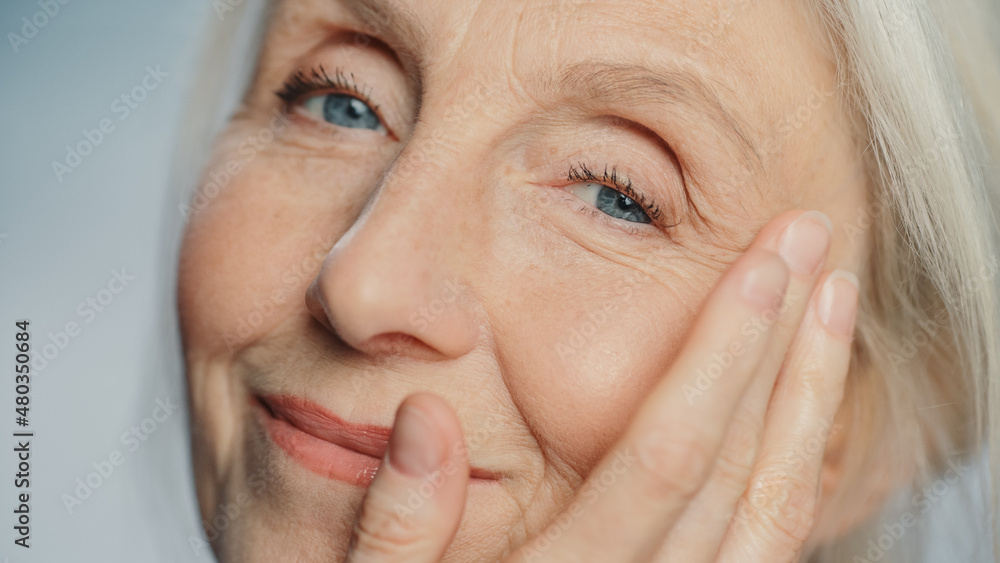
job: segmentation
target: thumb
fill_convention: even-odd
[[[408,396],[398,408],[385,457],[363,500],[354,528],[346,563],[438,562],[456,532],[463,512],[469,477],[469,467],[461,429],[455,414],[443,400],[431,394],[422,393]]]

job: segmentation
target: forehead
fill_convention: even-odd
[[[304,41],[345,25],[388,44],[416,84],[441,75],[444,83],[458,77],[468,82],[505,82],[513,92],[533,97],[571,85],[589,89],[593,99],[601,92],[639,106],[647,97],[701,102],[697,110],[721,121],[750,151],[755,137],[767,136],[768,123],[780,119],[810,85],[827,82],[833,71],[816,26],[797,2],[781,0],[569,0],[285,0],[278,6],[286,36]],[[653,80],[637,80],[637,73],[604,72],[620,66],[643,70]],[[661,82],[661,88],[634,88],[642,82]]]
[[[359,31],[385,40],[403,56],[413,56],[430,68],[446,61],[458,63],[487,49],[491,57],[474,61],[481,67],[505,63],[513,72],[532,70],[533,65],[569,57],[598,55],[643,58],[669,58],[707,70],[723,66],[742,75],[751,67],[790,60],[789,46],[816,47],[821,43],[807,41],[818,34],[800,4],[789,0],[725,0],[709,2],[702,0],[434,0],[280,0],[279,12],[295,25],[351,21]]]

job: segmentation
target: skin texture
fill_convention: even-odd
[[[690,331],[712,288],[757,237],[762,256],[779,254],[778,238],[803,208],[822,210],[835,226],[824,267],[859,272],[864,250],[836,235],[865,203],[865,186],[848,116],[835,95],[834,67],[820,29],[796,3],[774,0],[717,5],[703,2],[403,0],[374,8],[345,0],[287,0],[277,4],[246,102],[218,141],[186,233],[180,262],[178,298],[188,374],[198,495],[208,536],[222,561],[334,561],[344,559],[366,489],[311,474],[271,443],[247,405],[252,393],[279,393],[305,397],[350,422],[390,426],[403,399],[418,392],[417,406],[436,419],[445,443],[465,442],[470,463],[503,476],[433,500],[453,507],[430,530],[448,560],[496,560],[538,534],[581,490],[588,475],[628,431],[629,423],[691,342]],[[742,469],[736,482],[746,483],[765,428],[763,410],[802,318],[810,320],[824,276],[790,274],[791,306],[765,338],[769,351],[738,410],[692,411],[691,418],[715,425],[740,448],[723,447]],[[352,76],[382,118],[386,132],[332,127],[274,94],[297,71],[319,67]],[[659,214],[649,225],[611,218],[575,196],[568,170],[581,165],[598,172],[614,168]],[[678,530],[704,530],[703,520],[727,520],[743,490],[727,495],[708,486],[687,520],[657,516]],[[813,422],[832,419],[846,365],[846,344],[833,368],[831,398],[801,399],[816,411],[783,422],[808,436]],[[818,538],[856,516],[823,514],[796,536]],[[622,73],[621,68],[651,67],[658,90]],[[727,527],[683,553],[714,554]],[[666,525],[650,527],[648,537],[618,543],[670,542]],[[811,356],[802,351],[797,362],[809,368]]]

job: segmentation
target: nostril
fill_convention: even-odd
[[[329,319],[323,303],[322,297],[317,278],[309,286],[305,294],[305,304],[308,311],[312,317],[325,327],[329,331],[334,331],[332,324]]]
[[[367,233],[351,237],[351,245],[335,246],[327,256],[316,276],[305,291],[304,303],[309,314],[318,324],[314,326],[336,337],[339,342],[359,352],[373,356],[408,357],[425,361],[438,361],[460,357],[475,348],[479,333],[476,316],[469,310],[471,291],[458,281],[459,275],[439,275],[448,269],[438,265],[422,252],[415,254],[409,249],[402,249],[369,221]]]
[[[419,339],[401,332],[393,332],[375,335],[362,343],[358,346],[361,350],[370,355],[391,356],[403,355],[428,359],[438,358],[442,354]]]

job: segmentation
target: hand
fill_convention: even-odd
[[[709,296],[678,356],[641,406],[623,436],[596,467],[565,510],[543,532],[517,549],[508,561],[577,561],[796,562],[813,525],[825,442],[841,399],[848,366],[858,293],[855,275],[841,271],[821,274],[832,233],[828,218],[816,212],[792,211],[779,216],[763,229],[749,249],[727,270]],[[409,396],[398,410],[385,462],[365,496],[346,560],[350,562],[438,562],[456,533],[464,505],[469,469],[461,428],[452,410],[440,399],[427,393]],[[433,473],[433,493],[414,514],[398,515],[410,492],[419,489]],[[614,484],[598,495],[580,493],[602,478],[613,476]],[[745,324],[764,328],[755,342],[740,333]],[[822,447],[812,455],[802,445],[818,439]]]

